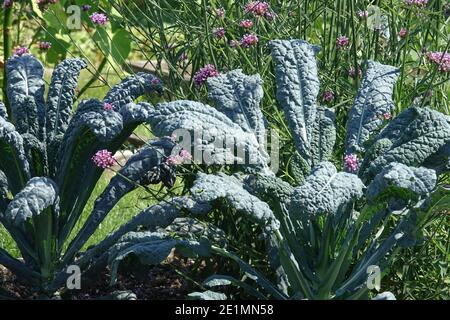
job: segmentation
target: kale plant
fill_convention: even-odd
[[[79,267],[84,276],[92,275],[106,265],[110,252],[119,261],[124,255],[125,243],[132,240],[131,236],[123,240],[121,236],[143,225],[150,229],[168,225],[169,217],[185,207],[195,208],[195,204],[190,200],[178,198],[143,211],[112,235],[86,252],[82,252],[82,248],[109,212],[122,197],[138,187],[162,182],[166,187],[171,187],[175,179],[175,169],[167,164],[167,159],[175,145],[171,139],[165,138],[152,141],[135,153],[117,173],[95,203],[93,210],[81,229],[70,242],[69,239],[103,170],[111,161],[111,154],[119,149],[137,126],[148,118],[154,107],[148,103],[133,103],[137,98],[153,91],[162,92],[161,80],[151,75],[142,73],[131,76],[112,88],[103,101],[93,99],[81,101],[75,110],[73,103],[79,72],[88,65],[81,59],[66,59],[54,69],[46,100],[44,96],[45,90],[43,65],[31,55],[12,56],[6,63],[9,108],[0,102],[0,221],[15,241],[23,259],[17,259],[0,247],[0,263],[10,270],[37,292],[49,295],[64,286],[69,276],[68,267],[72,265]],[[166,247],[170,245],[195,245],[188,241],[180,242],[174,240],[166,242]],[[152,238],[164,243],[166,235],[162,232]]]
[[[211,252],[233,259],[250,279],[254,280],[258,289],[239,279],[229,276],[215,275],[204,282],[207,287],[238,285],[256,298],[297,299],[356,299],[370,297],[367,283],[369,266],[378,266],[385,274],[389,267],[389,261],[400,248],[414,245],[420,238],[420,229],[441,209],[449,206],[449,195],[439,184],[439,179],[450,170],[450,117],[428,108],[410,107],[394,118],[390,119],[395,110],[392,94],[398,75],[398,69],[369,60],[364,78],[348,117],[345,156],[342,160],[344,171],[339,171],[331,161],[336,139],[335,117],[333,109],[318,105],[319,84],[316,61],[317,47],[301,40],[278,40],[270,42],[276,71],[277,99],[284,111],[296,148],[295,160],[291,165],[291,171],[297,183],[294,187],[271,172],[265,146],[266,121],[259,106],[263,92],[259,75],[246,76],[239,69],[208,80],[209,97],[215,103],[216,108],[197,102],[177,101],[158,105],[148,121],[156,135],[171,135],[174,130],[183,129],[194,134],[199,131],[206,132],[206,138],[193,140],[193,150],[209,151],[215,163],[226,158],[241,160],[232,150],[214,142],[231,136],[242,150],[252,155],[253,162],[240,161],[244,171],[235,175],[199,173],[191,191],[191,198],[200,203],[214,203],[219,199],[262,226],[267,245],[267,254],[278,280],[271,281],[225,247],[212,245]],[[222,293],[208,291],[192,294],[194,298],[209,299],[226,298]],[[377,299],[390,299],[393,295],[387,293],[378,295]]]

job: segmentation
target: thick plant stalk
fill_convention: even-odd
[[[11,54],[13,41],[12,40],[12,33],[13,13],[13,9],[12,5],[7,8],[4,8],[3,32],[3,59],[5,64]],[[3,101],[6,107],[9,117],[11,112],[8,101],[6,91],[7,82],[6,81],[6,67],[4,67],[3,74]]]

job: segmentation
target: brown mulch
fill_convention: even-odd
[[[119,291],[128,291],[136,296],[137,300],[166,300],[185,299],[186,295],[194,290],[192,283],[176,272],[174,266],[179,270],[187,274],[192,268],[193,263],[189,259],[186,263],[183,259],[174,258],[170,264],[163,264],[150,268],[144,277],[141,276],[137,277],[129,272],[119,272],[118,277],[117,284],[111,287],[109,284],[110,280],[110,275],[109,270],[105,270],[98,278],[98,280],[91,284],[89,288],[85,288],[79,291],[71,291],[63,294],[63,299],[78,300],[105,299],[114,299],[112,293]],[[21,284],[18,278],[12,274],[6,269],[0,266],[0,287],[5,289],[18,299],[39,299],[37,295],[30,292],[25,285]]]

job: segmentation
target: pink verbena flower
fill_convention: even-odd
[[[168,157],[167,156],[166,163],[170,166],[174,166],[178,165],[182,163],[182,159],[181,158],[179,155],[172,155]]]
[[[27,47],[21,46],[20,47],[16,47],[13,52],[13,55],[16,56],[21,56],[25,54],[28,54],[29,53],[29,49]]]
[[[180,151],[178,155],[172,155],[168,157],[167,156],[166,162],[168,165],[173,166],[179,165],[192,159],[192,156],[189,151],[188,151],[184,149]]]
[[[348,71],[348,76],[352,78],[354,78],[358,77],[358,78],[362,77],[362,71],[359,67],[357,72],[354,67],[350,67]]]
[[[253,21],[246,19],[241,21],[240,21],[239,25],[244,28],[248,29],[253,27],[254,24]]]
[[[405,3],[410,6],[423,7],[424,7],[428,4],[428,0],[405,0]]]
[[[450,72],[450,54],[447,52],[428,52],[427,55],[427,59],[432,63],[438,66],[438,70],[442,72]]]
[[[40,8],[41,8],[45,9],[48,5],[57,3],[57,0],[36,0],[36,2]]]
[[[347,48],[349,45],[349,38],[345,36],[339,36],[336,40],[336,46],[338,50],[342,50]]]
[[[216,77],[220,74],[219,73],[216,68],[212,64],[208,64],[202,68],[195,74],[193,79],[195,84],[197,88],[200,88],[205,83],[208,78],[212,77]]]
[[[328,103],[333,101],[335,97],[334,92],[330,89],[326,89],[323,94],[322,97],[322,99],[323,101]]]
[[[96,12],[91,15],[90,14],[90,19],[94,24],[104,26],[108,22],[108,18],[104,13],[100,13]]]
[[[235,48],[239,46],[239,42],[235,40],[230,40],[229,45],[231,48]]]
[[[43,41],[39,43],[39,49],[42,51],[47,51],[52,47],[52,43]]]
[[[275,12],[271,11],[267,11],[264,16],[267,20],[272,21],[274,21],[276,19],[277,15]]]
[[[358,15],[361,20],[367,19],[369,15],[369,12],[366,10],[362,10],[358,12]]]
[[[226,33],[225,29],[222,27],[220,27],[215,29],[214,28],[213,33],[215,38],[220,39],[224,38]]]
[[[103,109],[106,111],[109,111],[114,109],[114,108],[113,104],[105,102],[103,105]]]
[[[245,34],[240,41],[240,46],[244,48],[248,48],[248,47],[256,45],[259,41],[259,39],[257,35],[253,34]]]
[[[90,10],[91,8],[91,6],[87,4],[85,4],[81,6],[81,9],[86,12]]]
[[[384,113],[383,114],[383,119],[386,121],[390,121],[388,120],[392,119],[392,114],[390,112],[386,112]]]
[[[11,0],[4,0],[2,6],[2,8],[7,9],[5,8],[10,8],[12,5],[13,1]]]
[[[180,151],[179,155],[183,161],[190,160],[192,159],[192,156],[190,152],[184,149]]]
[[[269,3],[262,1],[252,1],[245,5],[244,9],[244,13],[246,14],[250,13],[257,17],[261,17],[265,16],[268,11],[270,10],[270,6]]]
[[[345,156],[344,161],[344,166],[347,171],[352,172],[357,172],[359,168],[358,158],[356,154],[349,154]]]
[[[401,28],[399,32],[399,37],[401,38],[405,38],[407,36],[408,32],[406,28]]]
[[[92,158],[92,160],[96,166],[102,168],[102,169],[106,169],[114,165],[115,165],[116,161],[113,156],[112,153],[105,149],[96,152],[96,153]]]
[[[215,8],[215,13],[218,18],[223,18],[225,15],[225,9],[221,7],[216,9]]]

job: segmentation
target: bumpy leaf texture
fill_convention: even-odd
[[[116,111],[117,111],[122,107],[134,101],[139,97],[150,93],[155,91],[162,94],[163,89],[161,80],[153,75],[141,72],[134,75],[130,76],[126,78],[120,83],[114,86],[111,90],[105,97],[103,102],[111,103]]]
[[[245,164],[246,167],[252,167],[270,174],[271,173],[267,166],[267,157],[259,144],[255,135],[251,132],[244,131],[240,126],[236,124],[229,118],[214,108],[197,102],[181,100],[179,101],[161,104],[157,107],[148,120],[152,128],[154,134],[158,136],[170,136],[177,130],[183,129],[190,133],[190,141],[193,141],[193,151],[194,161],[201,161],[208,164],[219,164],[236,163]],[[234,148],[241,152],[235,153]]]
[[[140,186],[162,182],[171,188],[175,180],[175,173],[172,168],[166,164],[166,159],[170,155],[175,144],[169,139],[161,139],[163,140],[153,142],[141,149],[129,159],[124,167],[120,169],[119,173],[113,177],[108,185],[95,202],[93,210],[82,228],[69,246],[66,255],[70,257],[75,254],[95,231],[113,207],[128,193]],[[62,233],[65,236],[69,229]]]
[[[0,217],[1,219],[4,210],[5,210],[8,203],[7,196],[9,191],[9,187],[7,178],[3,171],[0,170]]]
[[[8,98],[12,112],[15,121],[25,118],[31,121],[28,125],[32,127],[38,127],[42,130],[45,128],[45,107],[44,94],[45,86],[43,78],[44,70],[43,66],[40,61],[31,55],[27,54],[20,56],[14,56],[8,59],[6,63],[7,85],[7,92]],[[30,109],[23,107],[23,104],[30,106],[30,103],[24,100],[28,97],[35,101]],[[28,112],[37,114],[37,118],[32,115],[27,115]]]
[[[343,172],[338,172],[333,164],[328,162],[323,162],[316,166],[313,170],[310,176],[306,179],[302,185],[296,188],[292,196],[290,210],[290,214],[299,218],[306,217],[312,217],[324,214],[335,214],[338,210],[340,206],[354,202],[363,195],[364,184],[356,175]]]
[[[3,102],[0,101],[0,117],[5,118],[3,119],[7,119],[8,115],[7,114],[7,110]]]
[[[430,158],[439,153],[450,141],[450,124],[449,117],[428,108],[411,107],[404,111],[387,125],[378,136],[372,148],[377,148],[381,149],[377,153],[369,149],[369,157],[363,164],[360,171],[360,175],[370,179],[383,170],[384,167],[390,163],[395,162],[402,163],[408,166],[418,167],[422,165]],[[383,142],[383,146],[380,148],[379,142]]]
[[[305,41],[297,40],[275,40],[270,43],[272,50],[272,55],[275,66],[277,89],[277,98],[284,111],[298,150],[303,159],[309,162],[311,157],[310,153],[313,125],[315,121],[317,109],[317,98],[320,88],[316,60],[316,54],[320,51],[319,47],[311,45]]]
[[[76,59],[67,59],[58,64],[53,72],[48,94],[47,101],[46,127],[47,131],[47,142],[49,142],[56,136],[65,132],[68,126],[72,112],[73,103],[79,75],[81,70],[87,67],[87,64],[84,60],[75,58]]]
[[[226,245],[226,236],[225,232],[217,227],[213,223],[204,222],[194,218],[186,217],[177,218],[167,227],[163,230],[170,234],[174,234],[178,237],[185,238],[183,239],[198,240],[204,238],[208,239],[212,242],[217,244],[222,247]]]
[[[158,228],[167,228],[174,220],[180,216],[183,210],[186,210],[192,214],[201,215],[208,213],[211,209],[210,205],[206,203],[199,203],[188,197],[174,197],[169,200],[160,202],[145,209],[135,216],[130,221],[123,225],[115,232],[107,237],[94,247],[87,250],[86,253],[76,262],[82,265],[91,261],[93,257],[100,255],[107,251],[110,247],[117,243],[120,238],[126,234],[137,230],[141,227],[149,231],[157,231]]]
[[[123,236],[116,245],[109,250],[109,261],[111,268],[111,282],[115,283],[117,272],[120,262],[130,255],[138,257],[140,262],[145,265],[157,265],[166,259],[174,248],[177,247],[184,249],[201,256],[209,256],[210,254],[208,242],[201,242],[179,239],[175,239],[171,237],[166,233],[160,233],[150,232],[131,232]]]
[[[215,107],[244,129],[246,131],[253,131],[256,135],[260,144],[264,145],[265,137],[265,120],[260,107],[260,103],[263,97],[262,79],[257,75],[247,76],[239,69],[221,75],[208,79],[208,97],[215,103]]]
[[[278,229],[280,224],[274,215],[268,204],[260,200],[244,189],[242,182],[233,176],[228,176],[224,174],[212,175],[201,173],[199,173],[194,185],[191,189],[191,193],[195,199],[201,202],[211,202],[220,199],[226,199],[230,206],[243,213],[256,222],[264,227],[269,231],[273,231]]]
[[[311,152],[311,162],[313,166],[323,161],[330,159],[332,155],[333,150],[336,140],[336,136],[335,115],[334,111],[326,107],[320,106],[317,109],[316,119],[312,127]]]
[[[14,126],[3,118],[0,116],[0,169],[7,175],[10,188],[14,195],[17,193],[25,186],[26,181],[30,178],[30,167],[25,154],[24,144],[22,136],[16,131]]]
[[[249,175],[244,182],[244,186],[246,190],[255,195],[259,198],[268,203],[272,206],[280,203],[289,203],[294,189],[291,185],[280,178],[274,176],[258,175]]]
[[[372,61],[368,61],[367,70],[361,86],[356,97],[353,105],[349,112],[347,124],[346,149],[346,155],[365,151],[364,145],[371,135],[375,133],[380,129],[384,122],[383,115],[393,112],[394,104],[392,97],[394,86],[398,78],[399,72],[397,68]]]
[[[436,172],[434,170],[421,167],[419,168],[409,167],[400,163],[391,163],[384,168],[374,179],[369,186],[366,193],[368,201],[373,201],[381,194],[387,191],[391,188],[395,188],[407,190],[412,192],[418,196],[425,196],[431,193],[436,186],[437,180]]]
[[[5,215],[5,219],[12,225],[19,226],[27,220],[37,216],[43,212],[46,208],[53,207],[54,213],[58,212],[59,197],[58,196],[58,189],[55,183],[51,179],[38,177],[29,180],[24,189],[15,196],[8,206]]]

